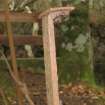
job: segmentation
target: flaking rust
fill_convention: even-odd
[[[39,18],[42,18],[42,22],[43,38],[44,54],[45,67],[46,79],[47,95],[48,105],[60,105],[59,97],[58,82],[57,67],[56,58],[56,54],[55,39],[54,26],[55,18],[60,18],[60,17],[69,15],[69,14],[73,9],[74,11],[74,7],[60,7],[58,8],[51,8],[48,10],[39,15]]]

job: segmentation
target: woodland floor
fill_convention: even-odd
[[[60,86],[59,90],[61,91],[59,91],[60,97],[60,104],[63,105],[105,105],[105,91],[99,91],[88,86],[84,83],[77,83],[73,84],[65,85]],[[29,71],[20,71],[20,74],[25,83],[26,83],[28,87],[33,100],[34,100],[35,105],[47,105],[46,92],[45,82],[45,78],[44,74],[38,74],[40,73],[35,74]],[[11,98],[10,96],[8,99],[11,104],[9,105],[18,105],[16,100]],[[28,105],[28,104],[26,101],[24,105]],[[0,103],[0,105],[5,105],[2,103]]]

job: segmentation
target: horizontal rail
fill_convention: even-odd
[[[38,20],[38,14],[34,13],[30,13],[16,12],[11,12],[9,13],[10,19],[10,21],[13,22],[34,22]],[[0,11],[0,22],[5,22],[5,18],[6,14],[5,16],[5,11]]]
[[[45,59],[42,57],[34,57],[36,58],[32,57],[34,58],[16,58],[16,60],[21,61],[23,60],[24,62],[24,60],[27,61],[25,60],[29,61],[33,60],[37,61],[41,61],[39,60],[43,61]],[[2,60],[4,60],[4,58],[0,58],[0,62]],[[59,58],[61,57],[57,57],[57,60],[61,59]],[[7,59],[10,60],[12,59]]]
[[[43,44],[42,39],[42,37],[41,36],[37,36],[25,35],[14,35],[14,41],[15,45],[21,45],[28,44],[32,45],[30,44],[35,45],[42,45]],[[8,40],[7,36],[1,35],[0,36],[0,40],[1,42],[0,43],[7,44],[8,44]]]
[[[39,46],[43,46],[43,42],[42,37],[41,35],[37,36],[27,35],[14,35],[14,41],[15,45],[25,45],[26,44]],[[8,40],[7,36],[3,35],[0,35],[0,43],[8,45]],[[57,48],[59,47],[61,42],[61,38],[57,36],[56,38],[56,42]]]

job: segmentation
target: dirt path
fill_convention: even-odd
[[[94,89],[93,89],[89,87],[84,84],[78,83],[79,84],[75,83],[77,84],[71,84],[63,86],[60,86],[60,101],[61,105],[105,105],[105,100],[103,100],[103,97],[105,97],[105,92],[99,92]],[[45,80],[45,76],[42,74],[34,74],[30,72],[26,71],[28,72],[22,72],[20,73],[25,76],[21,76],[23,77],[23,80],[27,83],[27,87],[28,85],[30,92],[31,90],[31,94],[35,103],[35,105],[47,105],[46,92]]]
[[[105,105],[105,92],[103,91],[98,91],[90,87],[83,83],[79,83],[79,82],[74,84],[64,85],[60,86],[59,90],[61,91],[59,91],[60,97],[60,104],[63,105]],[[38,74],[38,73],[36,74],[29,71],[27,71],[23,70],[25,71],[20,71],[20,75],[22,79],[27,85],[29,89],[30,93],[30,97],[31,96],[35,104],[36,105],[47,105],[46,90],[45,82],[45,78],[44,74]],[[16,100],[11,100],[11,105],[18,105]],[[25,104],[23,105],[29,105],[26,100],[24,100]],[[0,103],[0,105],[4,105],[2,104]]]

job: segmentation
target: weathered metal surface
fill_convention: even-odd
[[[43,44],[42,39],[42,37],[41,36],[37,36],[25,35],[21,35],[17,36],[19,35],[14,35],[13,39],[14,37],[14,44],[17,45],[23,45],[27,44],[34,45],[39,45],[39,46]],[[0,36],[0,43],[4,44],[8,44],[8,40],[7,36],[1,35]]]
[[[17,12],[10,12],[8,13],[10,18],[10,22],[34,22],[38,20],[38,14],[34,13],[30,13],[29,15],[29,13]],[[6,20],[6,18],[5,11],[0,11],[0,22],[5,22]]]
[[[44,50],[44,55],[45,59],[44,57],[45,62],[45,66],[46,80],[47,93],[48,105],[59,105],[59,101],[58,86],[58,81],[57,70],[56,55],[55,43],[54,32],[54,28],[53,21],[50,16],[44,16],[42,22],[43,20],[43,34]]]
[[[43,35],[44,51],[44,57],[45,65],[46,81],[47,93],[48,105],[60,105],[59,97],[58,84],[57,68],[56,57],[55,39],[54,30],[54,20],[57,16],[57,18],[63,15],[64,16],[69,15],[70,11],[74,9],[74,7],[61,7],[59,8],[52,8],[47,11],[46,11],[39,16],[39,18],[42,18],[42,23]]]
[[[61,7],[55,8],[51,8],[48,10],[47,10],[39,15],[39,19],[45,16],[51,14],[49,15],[53,14],[52,19],[53,19],[59,16],[67,15],[76,8],[72,6],[70,7]]]
[[[19,45],[25,45],[26,44],[38,46],[43,46],[43,43],[42,36],[38,36],[26,35],[14,35],[14,43],[16,46]],[[7,36],[3,35],[0,35],[0,44],[3,44],[8,45],[8,40]],[[56,37],[56,44],[57,48],[60,46],[61,42],[61,38],[60,37]]]
[[[12,29],[11,23],[10,19],[11,21],[9,14],[8,0],[4,0],[5,8],[5,22],[6,20],[7,33],[9,44],[11,56],[11,63],[13,71],[14,76],[18,79],[16,80],[19,80],[18,68],[17,67],[16,56],[14,43]],[[19,105],[23,105],[23,100],[22,102],[23,96],[23,95],[20,90],[18,85],[16,83],[16,90],[17,94],[18,102]]]

